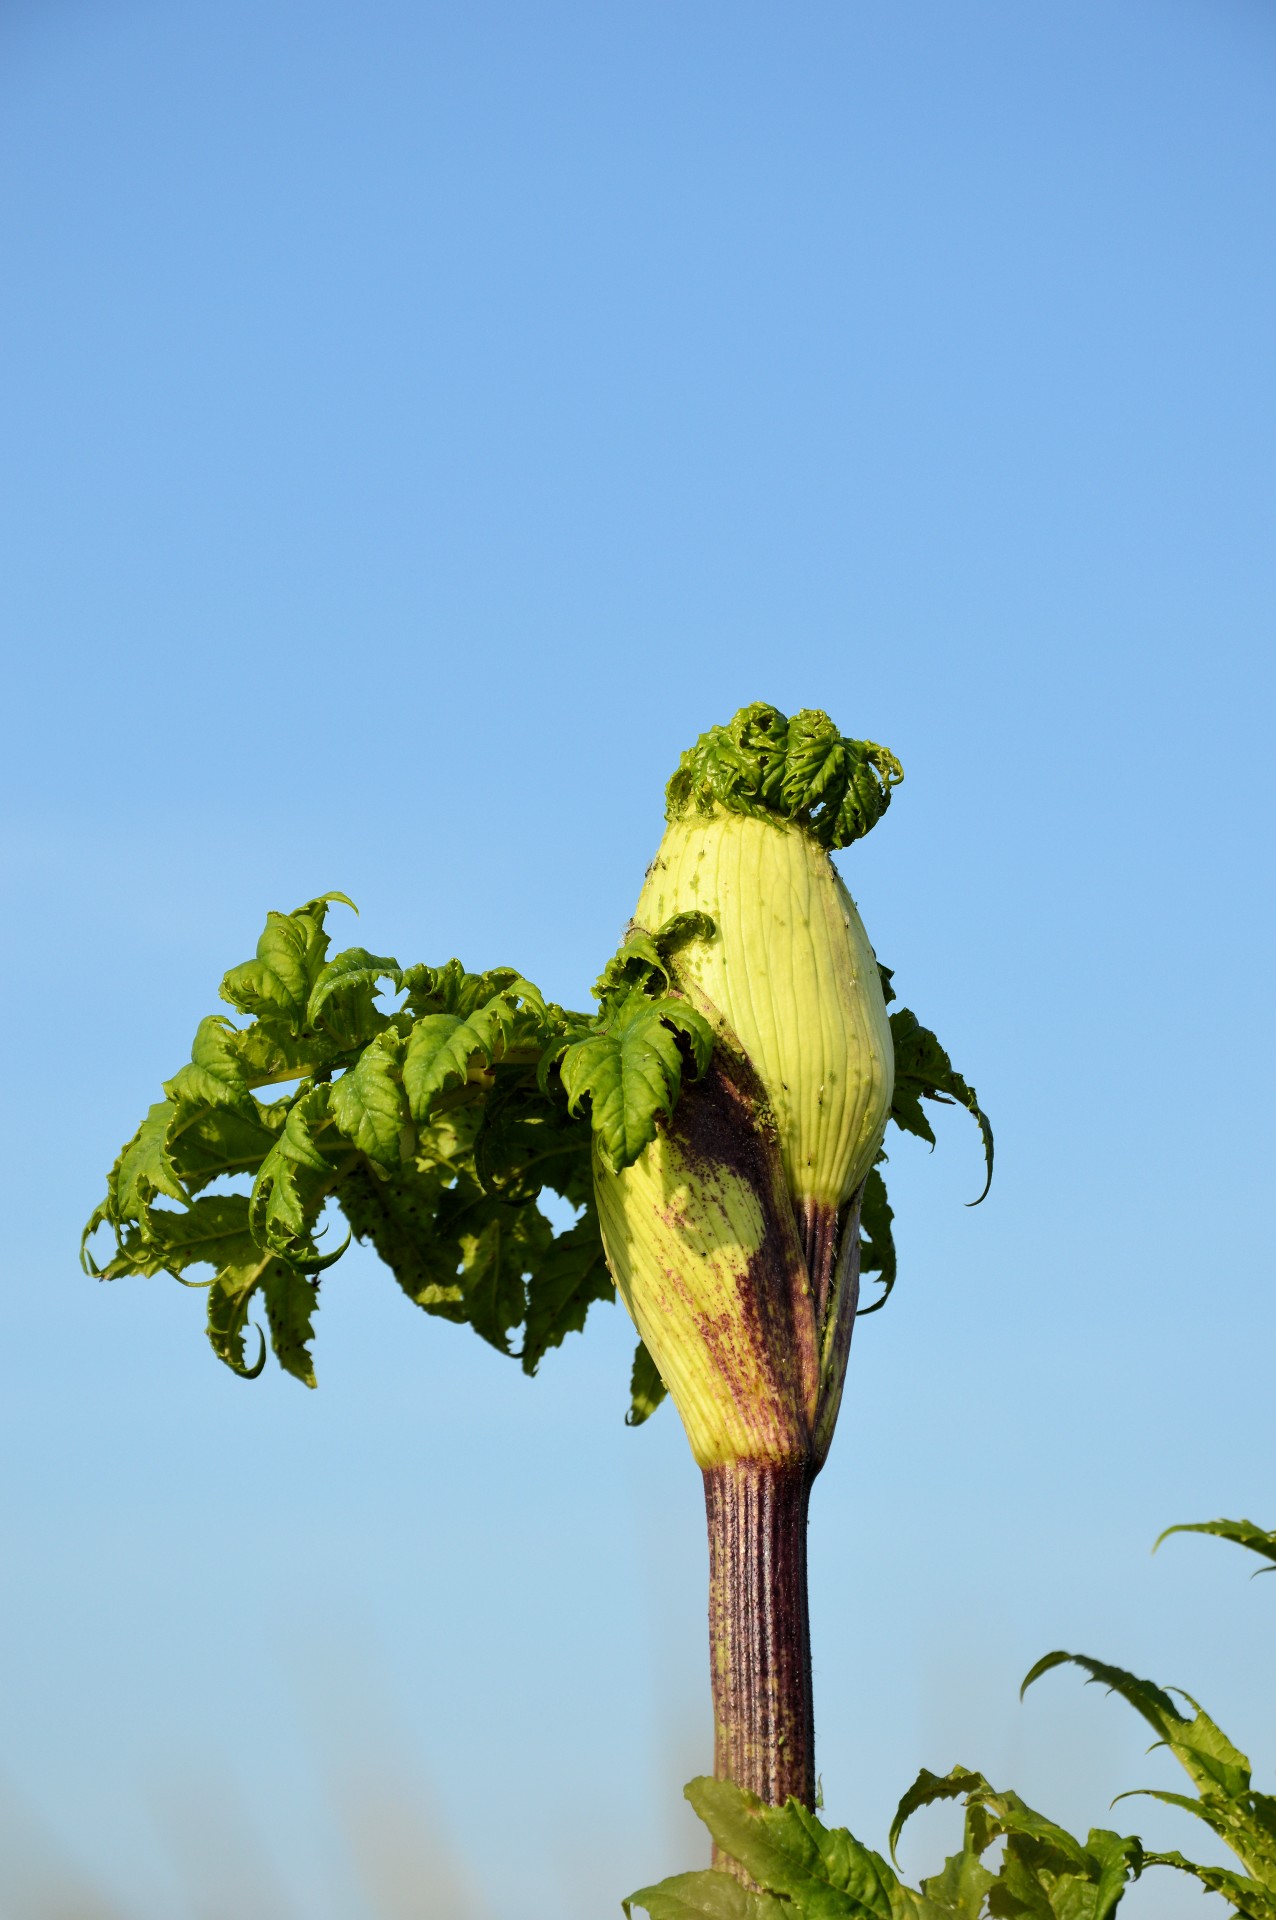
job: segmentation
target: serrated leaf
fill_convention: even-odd
[[[826,1829],[814,1815],[792,1798],[779,1808],[766,1807],[760,1799],[726,1781],[702,1777],[691,1781],[683,1791],[719,1846],[767,1891],[787,1896],[810,1920],[892,1920],[892,1891],[899,1883],[887,1863],[843,1829]]]
[[[512,1024],[512,1010],[499,1001],[474,1011],[467,1018],[451,1013],[426,1014],[414,1021],[403,1063],[403,1082],[412,1119],[424,1122],[435,1099],[446,1090],[467,1084],[472,1057],[480,1067],[490,1064],[492,1053]]]
[[[186,1196],[168,1153],[168,1136],[177,1113],[176,1102],[166,1100],[151,1106],[146,1119],[120,1157],[116,1185],[118,1211],[121,1218],[137,1218],[149,1201],[159,1194],[183,1203]]]
[[[897,1258],[893,1235],[893,1211],[889,1203],[884,1178],[875,1165],[867,1177],[862,1195],[860,1215],[861,1246],[860,1275],[876,1273],[882,1283],[882,1293],[872,1304],[858,1308],[857,1317],[879,1310],[889,1298],[897,1277]],[[879,1154],[879,1162],[886,1156]]]
[[[210,1264],[216,1268],[255,1265],[262,1256],[250,1230],[247,1198],[242,1195],[203,1196],[181,1211],[153,1208],[146,1213],[144,1227],[129,1234],[119,1254],[104,1271],[104,1278],[113,1279],[125,1273],[153,1275],[162,1271],[184,1272],[187,1267]]]
[[[1081,1667],[1090,1681],[1105,1685],[1140,1713],[1182,1766],[1200,1797],[1195,1800],[1157,1790],[1136,1790],[1141,1794],[1177,1805],[1207,1823],[1238,1855],[1245,1866],[1276,1886],[1276,1800],[1252,1790],[1250,1762],[1190,1696],[1182,1695],[1193,1710],[1190,1716],[1182,1712],[1168,1692],[1124,1670],[1080,1655],[1056,1652],[1038,1661],[1023,1683],[1025,1689],[1046,1671],[1065,1663]]]
[[[985,1152],[986,1174],[985,1187],[972,1205],[976,1205],[986,1197],[992,1179],[994,1146],[991,1124],[980,1106],[974,1089],[955,1071],[949,1057],[932,1032],[922,1027],[911,1010],[902,1009],[889,1015],[895,1058],[895,1084],[890,1118],[902,1129],[935,1144],[935,1135],[920,1103],[923,1098],[962,1105],[977,1120]]]
[[[337,1191],[344,1213],[358,1239],[371,1243],[411,1301],[451,1319],[464,1319],[463,1292],[458,1275],[460,1253],[456,1242],[446,1243],[439,1234],[437,1216],[445,1186],[443,1173],[409,1165],[401,1166],[386,1178],[378,1178],[359,1164],[342,1176]]]
[[[460,1235],[462,1283],[468,1319],[476,1332],[500,1351],[511,1352],[509,1332],[522,1323],[526,1312],[525,1272],[532,1254],[542,1254],[552,1232],[547,1221],[534,1208],[510,1209],[489,1207],[477,1231]],[[533,1220],[540,1222],[541,1231],[538,1235]]]
[[[1154,1545],[1154,1552],[1169,1535],[1180,1533],[1197,1533],[1215,1536],[1239,1545],[1255,1553],[1270,1562],[1276,1563],[1276,1532],[1261,1529],[1249,1520],[1220,1519],[1201,1523],[1180,1523],[1166,1528],[1158,1537]]]
[[[1276,1920],[1276,1892],[1250,1877],[1225,1868],[1192,1862],[1176,1850],[1151,1853],[1146,1856],[1146,1864],[1168,1866],[1197,1878],[1206,1889],[1220,1894],[1234,1907],[1243,1920]]]
[[[331,1090],[323,1085],[300,1094],[289,1107],[283,1131],[260,1167],[250,1198],[250,1220],[256,1242],[279,1254],[295,1251],[294,1244],[309,1242],[335,1171],[316,1140],[316,1132],[327,1120]]]
[[[614,1299],[614,1289],[605,1259],[597,1215],[591,1201],[577,1223],[553,1237],[535,1259],[526,1286],[526,1328],[521,1356],[524,1373],[534,1374],[546,1352],[560,1345],[570,1332],[583,1330],[591,1304]]]
[[[192,1047],[191,1061],[163,1085],[166,1095],[180,1105],[222,1107],[252,1111],[252,1102],[236,1047],[238,1032],[224,1015],[211,1015],[200,1021]]]
[[[712,1033],[705,1019],[685,1002],[668,998],[651,1000],[640,990],[633,990],[614,1008],[601,1030],[566,1045],[558,1056],[558,1067],[570,1110],[576,1113],[588,1099],[593,1133],[605,1165],[615,1173],[632,1164],[654,1135],[657,1117],[671,1113],[681,1086],[682,1061],[675,1033],[683,1033],[691,1043],[696,1072],[703,1072],[712,1053]]]
[[[258,1331],[260,1347],[256,1360],[250,1364],[246,1359],[245,1342],[250,1304],[271,1261],[270,1255],[259,1254],[256,1259],[242,1265],[226,1267],[217,1275],[208,1291],[207,1306],[207,1334],[214,1351],[233,1372],[246,1379],[256,1378],[264,1367],[267,1350],[265,1336]]]
[[[326,959],[328,939],[324,926],[327,904],[334,901],[353,906],[344,894],[330,893],[312,900],[290,913],[269,912],[265,928],[258,941],[255,959],[230,970],[223,978],[220,996],[246,1014],[283,1019],[295,1033],[304,1024],[308,1000]]]
[[[562,1100],[549,1100],[529,1074],[507,1073],[486,1093],[473,1149],[474,1167],[483,1189],[510,1203],[533,1201],[546,1186],[577,1209],[592,1203],[593,1187],[590,1126],[587,1117],[569,1115]]]
[[[631,1916],[635,1908],[641,1908],[654,1920],[781,1920],[794,1914],[793,1907],[766,1894],[748,1889],[730,1875],[713,1869],[674,1876],[630,1895],[621,1905],[626,1916]]]
[[[403,1155],[409,1116],[401,1069],[402,1040],[396,1032],[388,1029],[363,1049],[353,1066],[331,1087],[328,1111],[333,1122],[358,1150],[385,1169],[397,1165]]]
[[[340,1063],[347,1050],[330,1034],[319,1032],[294,1033],[280,1020],[257,1020],[236,1033],[232,1046],[247,1085],[252,1088],[289,1081],[313,1078]]]
[[[401,990],[405,972],[393,958],[373,955],[360,946],[342,951],[325,964],[316,976],[308,997],[306,1009],[306,1025],[312,1028],[325,1018],[334,996],[345,998],[375,994],[382,980],[386,980],[394,991]]]
[[[169,1135],[170,1157],[186,1192],[193,1195],[221,1176],[251,1172],[255,1174],[285,1125],[286,1110],[279,1107],[265,1108],[253,1101],[245,1110],[226,1107],[183,1110]]]
[[[952,1885],[967,1875],[965,1913],[981,1879],[972,1865],[998,1838],[1007,1841],[999,1869],[982,1887],[989,1913],[1010,1920],[1109,1920],[1130,1881],[1140,1876],[1144,1855],[1138,1838],[1092,1829],[1085,1844],[1027,1805],[1017,1794],[995,1790],[982,1774],[960,1767],[941,1777],[924,1768],[900,1803],[889,1836],[893,1854],[903,1826],[916,1810],[941,1800],[963,1798],[966,1806],[966,1847],[945,1870]],[[942,1879],[923,1883],[926,1896],[938,1898]]]
[[[763,702],[740,709],[727,726],[708,729],[684,755],[666,790],[668,819],[678,818],[691,807],[708,814],[716,806],[752,815],[771,814],[798,822],[829,850],[845,847],[868,832],[887,809],[893,788],[904,776],[896,757],[875,743],[842,737],[826,713],[808,709],[790,718]]]
[[[313,1316],[317,1306],[318,1291],[316,1283],[281,1261],[274,1260],[264,1270],[262,1282],[272,1347],[281,1367],[308,1387],[315,1388],[316,1382],[310,1348],[313,1332]]]
[[[641,1425],[652,1415],[667,1396],[668,1391],[644,1342],[640,1339],[636,1347],[630,1380],[630,1409],[626,1416],[626,1424],[635,1427]]]
[[[979,1920],[985,1909],[985,1901],[990,1887],[995,1883],[996,1875],[982,1864],[978,1854],[968,1848],[950,1857],[939,1874],[923,1879],[920,1884],[921,1894],[926,1901],[957,1920]]]
[[[890,1829],[889,1844],[893,1855],[904,1824],[917,1810],[941,1800],[965,1797],[968,1806],[975,1803],[993,1818],[985,1845],[999,1834],[1013,1834],[1047,1844],[1073,1866],[1084,1867],[1087,1858],[1085,1849],[1076,1838],[1028,1806],[1014,1793],[995,1790],[981,1773],[959,1767],[942,1777],[922,1768],[912,1786],[901,1799]]]

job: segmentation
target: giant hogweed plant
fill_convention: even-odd
[[[269,915],[254,958],[230,969],[219,990],[230,1011],[201,1020],[190,1053],[118,1157],[85,1234],[85,1264],[105,1279],[166,1273],[206,1289],[208,1337],[217,1356],[245,1379],[260,1373],[270,1349],[285,1371],[313,1386],[312,1342],[318,1297],[353,1236],[373,1246],[409,1298],[430,1313],[465,1324],[529,1371],[618,1292],[638,1331],[628,1419],[639,1424],[670,1393],[706,1484],[716,1776],[769,1807],[814,1810],[815,1781],[805,1554],[808,1496],[833,1438],[855,1318],[886,1300],[896,1276],[882,1142],[889,1124],[934,1143],[923,1101],[956,1102],[977,1119],[991,1177],[993,1135],[976,1097],[936,1038],[895,997],[832,858],[879,823],[903,770],[884,747],[844,737],[822,712],[786,716],[759,703],[703,735],[683,757],[667,788],[667,825],[622,948],[602,968],[588,1013],[554,1005],[516,968],[410,965],[354,945],[332,954],[327,918],[340,893]],[[750,1867],[719,1838],[721,1861],[745,1898]],[[557,1229],[540,1201],[557,1193],[577,1216]],[[345,1215],[346,1239],[329,1246],[328,1209]],[[861,1306],[863,1276],[877,1276],[880,1297]],[[110,1256],[93,1253],[101,1227],[115,1236]]]

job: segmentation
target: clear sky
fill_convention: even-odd
[[[841,1430],[814,1503],[813,1592],[820,1755],[828,1811],[877,1844],[915,1768],[965,1761],[1084,1830],[1121,1787],[1175,1782],[1126,1709],[1058,1675],[1017,1704],[1023,1670],[1052,1645],[1085,1649],[1197,1692],[1272,1780],[1272,1591],[1222,1545],[1150,1542],[1167,1522],[1243,1513],[1272,1526],[1272,654],[1276,588],[1276,13],[1260,0],[641,5],[8,0],[0,20],[6,1053],[0,1683],[0,1898],[6,1919],[149,1920],[600,1920],[631,1887],[702,1857],[678,1788],[709,1760],[700,1483],[670,1408],[637,1434],[621,1425],[631,1336],[612,1307],[529,1381],[471,1334],[424,1318],[364,1253],[325,1284],[313,1395],[275,1371],[247,1386],[218,1366],[200,1332],[202,1299],[163,1279],[97,1287],[78,1273],[75,1241],[108,1165],[271,908],[341,887],[363,910],[346,937],[404,960],[510,961],[578,1005],[635,901],[678,750],[748,699],[820,707],[906,764],[890,817],[841,865],[903,999],[942,1034],[995,1118],[999,1172],[982,1209],[977,1137],[962,1115],[892,1154],[902,1276],[892,1305],[858,1331]],[[1194,1889],[1159,1881],[1129,1898],[1132,1920],[1203,1912]],[[1171,1811],[1131,1802],[1117,1812],[1163,1844],[1200,1844]],[[957,1832],[937,1815],[904,1856],[924,1870]]]

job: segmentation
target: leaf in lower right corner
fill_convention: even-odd
[[[752,1891],[728,1874],[711,1869],[674,1876],[631,1895],[621,1903],[626,1916],[632,1916],[634,1908],[640,1908],[654,1920],[787,1920],[796,1920],[796,1909],[764,1893]]]

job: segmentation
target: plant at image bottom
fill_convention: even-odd
[[[1181,1809],[1207,1826],[1236,1856],[1242,1871],[1197,1863],[1177,1851],[1147,1854],[1147,1863],[1173,1867],[1198,1879],[1206,1890],[1220,1895],[1246,1920],[1276,1920],[1276,1797],[1253,1788],[1251,1763],[1192,1697],[1176,1688],[1168,1691],[1125,1670],[1079,1654],[1055,1651],[1039,1660],[1023,1682],[1024,1691],[1047,1671],[1064,1664],[1078,1665],[1089,1677],[1124,1698],[1154,1729],[1157,1745],[1165,1747],[1184,1769],[1193,1790],[1191,1795],[1146,1788],[1131,1791]],[[1276,1563],[1276,1532],[1265,1531],[1246,1520],[1222,1520],[1173,1526],[1163,1533],[1157,1543],[1174,1533],[1192,1532],[1218,1536],[1246,1548],[1267,1562],[1266,1572]]]
[[[891,1855],[904,1825],[917,1809],[944,1799],[963,1799],[966,1808],[962,1848],[915,1889],[903,1884],[890,1864],[844,1829],[830,1829],[796,1799],[777,1810],[722,1780],[692,1780],[686,1796],[713,1836],[720,1860],[731,1862],[740,1878],[712,1869],[678,1875],[630,1895],[624,1910],[642,1909],[655,1920],[982,1920],[1108,1920],[1128,1888],[1148,1867],[1170,1867],[1195,1878],[1244,1920],[1276,1920],[1276,1797],[1253,1788],[1250,1762],[1193,1698],[1087,1656],[1055,1651],[1035,1663],[1020,1692],[1052,1668],[1071,1662],[1136,1708],[1186,1772],[1194,1793],[1134,1789],[1194,1816],[1233,1852],[1242,1870],[1192,1861],[1180,1851],[1146,1851],[1138,1837],[1103,1828],[1091,1830],[1084,1844],[1009,1792],[996,1792],[981,1774],[959,1767],[942,1777],[923,1769],[900,1803],[890,1834]],[[1164,1533],[1196,1532],[1228,1539],[1276,1565],[1276,1535],[1247,1521],[1219,1520],[1172,1527]],[[991,1862],[988,1855],[1000,1839],[1005,1845]]]
[[[262,1370],[269,1345],[283,1369],[313,1386],[311,1343],[321,1285],[350,1242],[326,1251],[320,1223],[331,1202],[425,1311],[466,1324],[529,1371],[617,1291],[639,1332],[628,1419],[637,1425],[670,1393],[704,1478],[710,1549],[711,1668],[717,1778],[798,1824],[812,1820],[816,1787],[805,1559],[808,1498],[835,1426],[864,1273],[878,1277],[881,1306],[896,1278],[882,1140],[889,1122],[934,1143],[922,1100],[957,1102],[978,1121],[991,1177],[992,1132],[974,1094],[931,1032],[901,1008],[830,855],[867,834],[884,815],[903,770],[884,747],[842,736],[825,714],[753,705],[703,735],[683,757],[667,788],[667,829],[642,887],[626,942],[601,970],[592,1013],[553,1005],[516,969],[401,964],[356,946],[330,955],[327,917],[338,893],[268,917],[255,957],[225,974],[220,995],[232,1010],[201,1021],[190,1054],[117,1159],[85,1234],[85,1264],[105,1279],[207,1268],[207,1333],[217,1356],[248,1379]],[[1009,1799],[981,1786],[979,1822],[1019,1820]],[[547,1190],[570,1202],[577,1219],[557,1232],[538,1202]],[[718,1859],[741,1886],[752,1870],[723,1840],[714,1801]],[[115,1251],[99,1267],[90,1247],[99,1227],[114,1231]]]

